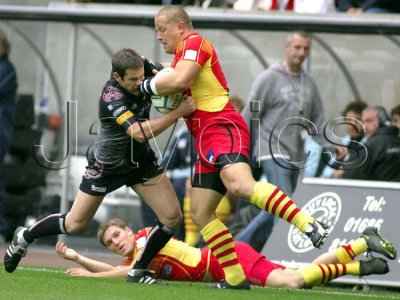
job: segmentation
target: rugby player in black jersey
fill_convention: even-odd
[[[93,148],[88,157],[88,165],[82,179],[77,195],[69,212],[49,215],[28,228],[18,227],[14,234],[13,239],[4,256],[4,265],[7,272],[13,272],[17,267],[22,257],[26,255],[27,249],[30,243],[39,238],[61,234],[71,234],[81,231],[92,219],[106,194],[124,185],[129,186],[153,209],[158,218],[159,224],[153,227],[143,252],[137,260],[128,276],[128,281],[150,284],[159,283],[147,270],[147,266],[156,254],[163,248],[180,224],[182,216],[177,197],[169,180],[163,173],[154,153],[147,141],[161,133],[177,120],[192,113],[196,107],[194,99],[190,97],[185,97],[179,106],[174,110],[157,118],[149,119],[151,104],[150,97],[140,92],[139,86],[146,76],[154,76],[153,69],[162,68],[162,65],[152,63],[144,59],[132,49],[121,49],[112,57],[112,71],[111,76],[104,87],[99,102],[99,117],[101,126]]]

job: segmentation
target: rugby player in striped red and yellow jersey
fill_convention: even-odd
[[[231,195],[245,199],[264,210],[289,222],[308,235],[315,246],[320,247],[327,236],[326,228],[312,217],[300,210],[289,197],[274,185],[263,182],[255,182],[249,164],[250,133],[244,119],[235,110],[229,100],[229,89],[215,50],[210,41],[193,30],[190,18],[185,10],[179,6],[170,5],[162,8],[155,16],[155,27],[158,39],[161,43],[166,53],[175,55],[171,65],[176,72],[143,81],[140,87],[143,93],[166,95],[182,90],[195,99],[198,108],[185,120],[194,140],[195,148],[198,154],[191,196],[191,215],[207,244],[223,268],[226,279],[216,286],[222,288],[248,289],[249,285],[242,268],[238,261],[231,233],[221,221],[216,218],[215,210],[224,194],[228,191]]]
[[[396,252],[391,243],[387,241],[372,227],[364,231],[363,236],[346,245],[341,246],[332,252],[323,254],[312,263],[297,270],[286,268],[269,260],[245,243],[237,242],[235,246],[239,261],[243,267],[247,280],[253,285],[274,287],[295,288],[310,287],[326,283],[338,277],[346,275],[360,276],[374,274],[383,274],[388,272],[388,267],[385,259],[375,258],[359,262],[354,260],[357,255],[369,251],[379,252],[391,259],[396,258]],[[72,276],[109,277],[125,277],[133,264],[143,249],[151,229],[146,227],[134,234],[120,219],[112,219],[101,225],[98,231],[98,238],[109,250],[124,257],[121,266],[114,267],[108,264],[85,257],[81,255],[61,242],[56,243],[56,252],[63,258],[74,261],[85,268],[70,268],[65,273]],[[199,282],[204,281],[219,281],[224,278],[224,271],[215,257],[208,248],[196,248],[172,238],[150,263],[149,269],[155,272],[154,277],[169,280]]]

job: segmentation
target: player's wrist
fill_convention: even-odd
[[[156,87],[156,79],[154,76],[153,78],[145,79],[140,85],[140,89],[143,93],[151,95],[159,95],[159,94]]]
[[[76,258],[72,260],[75,262],[79,264],[82,263],[85,258],[83,255],[78,254]]]

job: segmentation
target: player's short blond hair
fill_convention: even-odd
[[[101,224],[98,229],[97,233],[97,237],[101,244],[107,247],[105,243],[104,242],[104,235],[107,229],[111,226],[116,226],[122,229],[125,229],[127,226],[125,222],[120,219],[116,218],[112,218],[106,222]]]
[[[184,23],[191,28],[192,28],[192,22],[188,14],[181,6],[175,5],[169,5],[164,7],[158,11],[155,17],[156,18],[160,16],[164,16],[167,17],[168,23],[175,23],[182,22]]]

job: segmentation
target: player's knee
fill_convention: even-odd
[[[79,232],[83,230],[86,226],[88,222],[81,222],[70,220],[67,218],[65,222],[65,228],[67,233],[70,234]]]
[[[299,282],[295,280],[291,281],[285,282],[285,286],[284,286],[285,288],[294,289],[298,289],[304,287],[300,284],[299,283]]]
[[[197,227],[197,228],[201,229],[205,226],[212,221],[216,219],[216,217],[215,212],[208,212],[206,213],[198,211],[191,211],[191,217],[193,221],[193,222]]]
[[[168,227],[177,229],[182,222],[183,218],[182,212],[179,210],[171,214],[163,216],[160,220],[162,223]]]
[[[303,277],[297,271],[293,270],[292,272],[285,272],[286,279],[284,281],[284,287],[292,289],[296,289],[303,288],[305,284]]]
[[[247,199],[251,196],[252,186],[253,185],[242,182],[236,182],[232,184],[230,184],[227,188],[229,193],[230,193],[236,197],[239,197]]]
[[[178,228],[182,222],[183,220],[183,215],[181,211],[179,210],[177,214],[174,218],[174,220],[173,218],[174,228]]]
[[[198,211],[192,210],[190,212],[190,216],[192,220],[194,223],[195,224],[198,226],[200,222],[201,218],[200,217],[200,213],[199,215]]]

